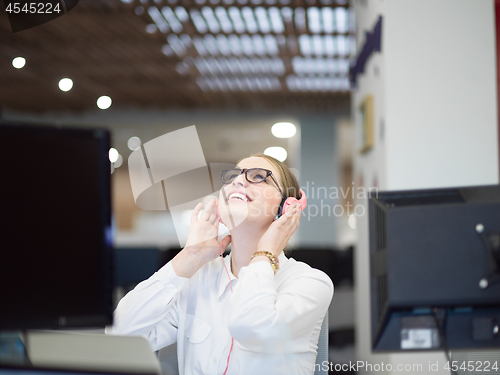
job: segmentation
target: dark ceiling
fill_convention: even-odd
[[[347,110],[350,102],[348,76],[349,64],[355,53],[352,9],[342,0],[136,0],[128,2],[117,0],[80,0],[77,6],[63,16],[42,25],[16,33],[12,32],[6,12],[0,14],[0,67],[1,75],[0,106],[5,109],[32,112],[80,112],[96,108],[96,99],[103,95],[110,96],[116,108],[235,109],[263,109],[328,111]],[[75,86],[65,93],[57,87],[61,78],[71,78]],[[15,69],[11,61],[18,56],[26,58],[26,65],[21,69]]]

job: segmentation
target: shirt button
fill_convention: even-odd
[[[215,364],[216,362],[216,358],[214,356],[213,361]]]

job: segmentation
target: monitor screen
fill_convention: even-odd
[[[110,140],[109,131],[98,129],[80,129],[18,124],[0,124],[0,161],[1,191],[0,198],[0,249],[0,299],[2,306],[0,317],[0,329],[11,329],[103,326],[110,323],[112,318],[112,268],[110,188],[110,163],[108,159]]]

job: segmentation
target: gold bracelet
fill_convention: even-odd
[[[270,260],[272,268],[273,268],[275,276],[279,268],[279,262],[278,258],[274,256],[271,252],[267,251],[258,251],[254,253],[251,259],[252,259],[257,256],[266,256]]]

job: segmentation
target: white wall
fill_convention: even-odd
[[[483,184],[498,183],[498,135],[496,80],[496,58],[494,5],[492,0],[444,0],[396,1],[386,1],[383,38],[386,79],[386,136],[387,188],[391,190]]]
[[[494,8],[492,0],[370,0],[355,2],[358,49],[363,45],[365,31],[372,30],[379,15],[383,15],[382,36],[382,52],[371,56],[352,96],[352,114],[359,148],[361,132],[361,121],[358,108],[365,96],[371,93],[375,99],[374,118],[375,146],[366,154],[355,153],[354,178],[367,188],[377,183],[380,190],[416,189],[451,186],[491,184],[498,183],[498,116],[497,112]],[[355,294],[357,341],[357,358],[373,364],[390,363],[395,368],[397,364],[423,365],[424,371],[428,369],[428,363],[439,361],[441,370],[433,373],[437,375],[450,373],[443,370],[444,353],[373,355],[370,350],[368,217],[363,217],[358,222],[358,241],[355,260],[356,288]],[[385,373],[418,374],[422,371],[394,371]],[[361,199],[358,204],[367,204]]]

